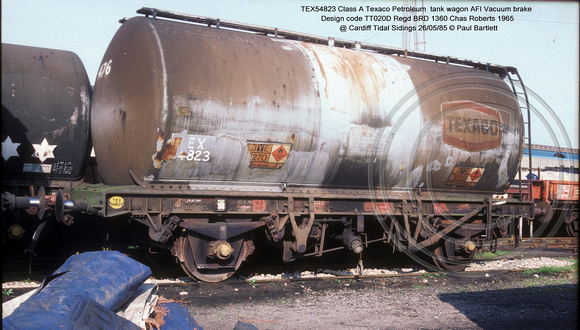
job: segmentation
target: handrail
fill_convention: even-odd
[[[189,22],[204,24],[218,28],[226,28],[244,31],[254,32],[275,37],[327,45],[332,45],[339,47],[372,51],[383,54],[401,56],[419,59],[471,67],[498,74],[504,76],[508,73],[513,73],[517,72],[515,67],[479,62],[452,57],[432,54],[408,50],[394,47],[390,47],[373,44],[363,43],[355,41],[333,38],[329,38],[298,32],[288,30],[243,23],[202,16],[181,13],[146,7],[137,10],[137,13],[152,17],[155,19],[159,17]]]

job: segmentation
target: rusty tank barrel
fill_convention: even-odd
[[[109,45],[96,78],[92,108],[93,141],[101,175],[107,185],[134,185],[131,173],[139,173],[144,181],[187,182],[192,189],[214,183],[255,186],[277,184],[304,186],[348,187],[419,188],[459,192],[496,192],[505,190],[516,173],[522,152],[522,117],[513,93],[498,74],[468,67],[388,55],[366,50],[356,50],[148,17],[135,17],[125,21]]]
[[[80,180],[84,175],[90,152],[89,112],[92,89],[84,67],[80,59],[74,52],[9,44],[2,44],[2,171],[4,184],[55,186],[70,186],[70,182]]]

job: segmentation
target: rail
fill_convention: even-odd
[[[155,19],[159,17],[188,22],[204,24],[218,28],[225,28],[243,31],[253,32],[287,39],[347,48],[371,51],[383,54],[402,56],[412,58],[465,66],[483,70],[504,76],[508,73],[513,73],[517,72],[515,67],[479,62],[447,56],[438,55],[385,46],[329,37],[324,37],[303,33],[288,30],[243,23],[202,16],[187,14],[146,7],[137,10],[137,14],[142,14],[148,17],[151,16]]]
[[[577,253],[578,251],[578,238],[574,237],[541,237],[537,238],[524,239],[516,242],[516,238],[501,238],[497,240],[498,247],[515,247],[521,249],[554,249],[571,250]]]

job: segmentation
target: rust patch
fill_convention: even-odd
[[[154,157],[154,164],[156,168],[160,168],[162,161],[170,161],[175,159],[177,152],[182,141],[182,137],[173,137],[168,140],[164,148],[156,153]],[[161,142],[162,144],[162,139]]]
[[[177,108],[177,115],[180,116],[191,116],[191,108],[190,106],[182,105],[178,105]]]
[[[442,129],[443,142],[454,147],[467,151],[475,152],[494,149],[500,146],[502,137],[502,120],[499,111],[488,106],[471,101],[454,101],[441,103],[442,118],[443,122]]]
[[[327,210],[329,203],[328,201],[314,201],[314,207],[315,211],[323,212]]]
[[[434,206],[434,214],[448,214],[449,210],[446,203],[435,203]]]
[[[370,54],[363,52],[340,48],[335,48],[310,44],[301,44],[312,53],[320,69],[320,77],[315,77],[320,81],[324,81],[324,93],[326,99],[330,100],[332,110],[347,113],[352,112],[355,116],[357,123],[374,127],[378,122],[382,127],[381,95],[387,88],[385,77],[389,68],[389,63],[382,61]],[[350,96],[350,104],[344,103],[342,99],[336,95],[336,91],[341,91]]]
[[[176,137],[169,139],[166,145],[165,150],[163,157],[163,159],[169,161],[174,159],[176,155],[178,149],[182,141],[182,137]]]
[[[162,129],[158,129],[156,149],[156,153],[154,154],[152,158],[153,160],[153,164],[155,168],[160,168],[163,159],[162,148],[163,150],[163,145],[164,133]]]
[[[368,212],[377,211],[381,214],[393,214],[393,207],[392,203],[386,202],[364,202],[363,204],[363,208],[365,212]]]

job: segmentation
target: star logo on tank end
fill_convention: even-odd
[[[17,149],[20,145],[21,143],[13,143],[9,135],[4,142],[2,144],[2,156],[4,159],[6,161],[13,156],[18,157],[19,157],[19,155]]]
[[[46,159],[51,158],[55,158],[53,152],[57,145],[49,145],[46,138],[45,137],[41,144],[32,144],[35,150],[34,154],[32,156],[40,159],[41,163],[43,163]]]

